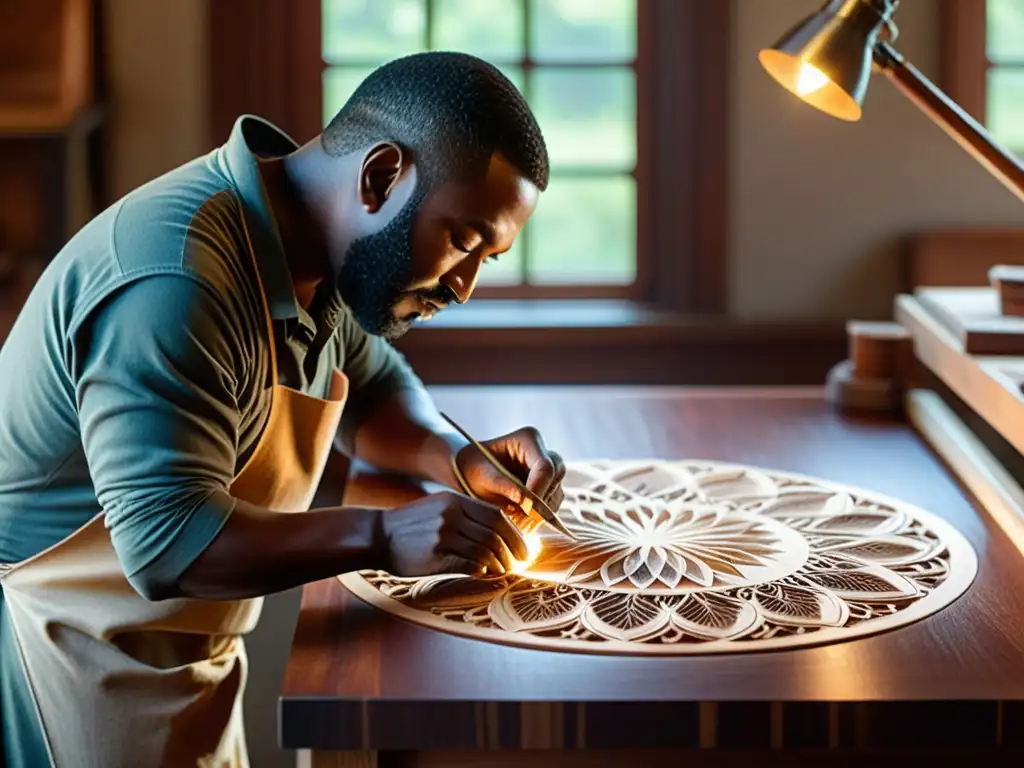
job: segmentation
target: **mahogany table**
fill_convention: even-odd
[[[306,765],[609,765],[768,765],[785,756],[786,764],[839,765],[875,754],[920,748],[948,759],[963,750],[986,765],[1019,764],[1024,743],[1024,563],[1018,550],[904,420],[854,419],[831,411],[819,389],[738,389],[516,388],[434,389],[438,403],[477,436],[494,436],[531,423],[565,459],[692,458],[740,462],[847,483],[908,501],[956,525],[978,553],[980,571],[966,594],[938,613],[904,628],[848,642],[796,650],[682,657],[623,657],[547,652],[488,643],[422,628],[367,606],[333,579],[307,586],[280,702],[280,741]],[[356,476],[345,493],[354,503],[395,504],[414,491],[395,482]]]

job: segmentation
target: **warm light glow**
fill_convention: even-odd
[[[806,62],[802,62],[797,76],[796,87],[797,94],[801,96],[807,96],[823,88],[829,81],[828,77],[816,67]]]
[[[526,544],[528,552],[528,559],[521,561],[515,559],[511,572],[517,574],[524,573],[535,561],[539,555],[542,549],[542,543],[540,535],[536,532],[524,533],[524,540]]]

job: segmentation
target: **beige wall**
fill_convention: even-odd
[[[797,316],[888,316],[896,283],[899,238],[910,231],[939,226],[1014,225],[1024,223],[1024,208],[882,78],[874,78],[862,122],[847,124],[819,114],[773,84],[755,61],[757,52],[796,19],[820,6],[820,0],[735,0],[731,204],[731,309],[746,318]],[[206,0],[109,0],[113,97],[112,158],[113,191],[120,194],[158,174],[207,150],[203,31]],[[939,77],[938,1],[904,3],[897,17],[901,27],[900,49],[929,77]],[[819,188],[812,181],[824,177],[829,181]]]
[[[204,35],[206,0],[107,0],[108,60],[112,109],[110,121],[110,174],[111,194],[118,197],[150,179],[206,151],[205,76],[206,67]]]
[[[914,230],[950,226],[1024,225],[1024,207],[882,77],[875,77],[869,90],[863,119],[857,123],[840,122],[805,106],[770,80],[755,60],[760,47],[771,44],[788,25],[820,6],[820,0],[736,0],[731,185],[731,306],[736,313],[749,318],[812,315],[888,317],[897,280],[898,238]],[[901,29],[898,48],[930,79],[940,77],[939,2],[904,2],[896,17]]]

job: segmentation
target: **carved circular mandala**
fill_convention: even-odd
[[[646,655],[734,652],[838,642],[903,626],[941,610],[965,592],[978,571],[975,551],[959,532],[932,514],[887,497],[809,477],[718,462],[676,461],[570,462],[564,485],[566,498],[557,514],[576,539],[543,526],[543,550],[526,572],[485,579],[458,575],[403,578],[375,570],[341,575],[342,583],[365,602],[417,624],[467,637],[549,650]]]

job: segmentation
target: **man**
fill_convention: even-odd
[[[510,248],[548,182],[548,159],[540,131],[521,95],[495,68],[466,54],[421,54],[393,62],[370,75],[319,138],[300,148],[274,127],[253,117],[240,119],[225,146],[135,190],[85,227],[59,254],[35,287],[0,354],[0,630],[5,748],[9,766],[247,765],[239,702],[247,671],[240,636],[254,628],[263,596],[358,568],[382,568],[407,576],[449,571],[499,573],[526,556],[519,493],[441,419],[417,378],[389,343],[418,319],[469,299],[482,264]],[[383,470],[410,474],[465,491],[437,493],[390,511],[348,507],[306,511],[334,440],[353,455]],[[531,428],[491,440],[488,446],[536,492],[558,505],[564,466]]]

